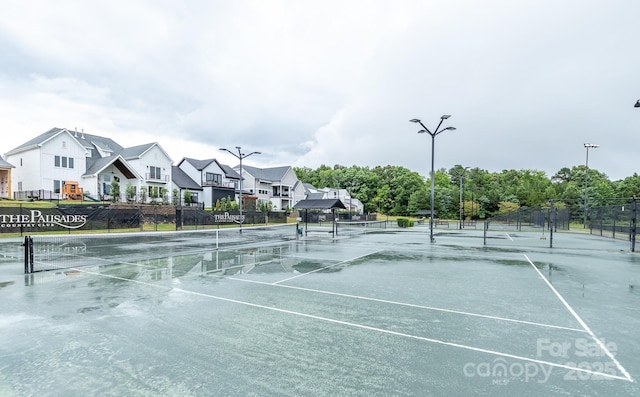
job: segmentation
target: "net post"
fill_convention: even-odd
[[[31,236],[25,236],[23,246],[24,244],[24,270],[25,274],[29,274],[33,273],[34,267],[33,239]]]
[[[30,251],[28,242],[29,236],[24,236],[24,241],[22,245],[24,246],[24,272],[25,274],[29,274],[29,263],[28,265],[29,259],[29,253]]]
[[[483,224],[483,245],[487,246],[487,236],[488,224],[488,220],[484,220],[486,221]]]

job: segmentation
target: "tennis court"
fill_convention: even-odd
[[[632,396],[640,394],[640,256],[630,252],[626,242],[559,232],[552,250],[539,233],[490,231],[485,238],[481,230],[435,230],[436,243],[430,244],[428,225],[406,229],[391,228],[301,237],[295,233],[261,240],[233,237],[234,243],[217,245],[214,237],[196,233],[162,241],[132,236],[68,245],[60,250],[49,245],[48,251],[66,253],[72,266],[24,275],[20,240],[0,241],[0,301],[0,396],[112,395],[117,396],[309,396],[542,395],[601,395]]]

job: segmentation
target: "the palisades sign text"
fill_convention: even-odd
[[[51,214],[44,214],[39,210],[30,210],[28,214],[16,214],[12,215],[4,214],[0,214],[0,228],[38,227],[46,227],[59,226],[68,229],[75,229],[80,228],[86,224],[88,215],[73,215]]]
[[[233,215],[226,212],[223,214],[216,214],[215,213],[214,218],[216,222],[225,223],[232,223],[230,222],[240,223],[244,221],[245,216],[243,214],[242,216],[238,215]]]

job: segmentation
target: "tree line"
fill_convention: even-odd
[[[504,170],[499,173],[492,173],[485,170],[456,165],[449,170],[442,168],[435,171],[434,184],[434,208],[438,218],[458,219],[460,212],[460,185],[462,184],[462,206],[465,219],[483,219],[523,207],[546,207],[553,199],[555,207],[574,207],[579,213],[584,205],[585,189],[589,207],[625,203],[640,192],[640,178],[637,174],[618,181],[610,181],[605,174],[584,165],[563,168],[549,178],[544,171],[530,170]],[[317,188],[325,187],[346,189],[352,197],[359,199],[364,205],[365,212],[376,212],[388,215],[413,216],[419,210],[430,209],[431,180],[401,166],[377,166],[373,168],[357,166],[346,167],[339,165],[330,166],[322,165],[315,170],[307,167],[295,167],[294,171],[301,182],[311,184]]]

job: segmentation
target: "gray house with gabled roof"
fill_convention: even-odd
[[[185,199],[184,201],[185,193],[188,191],[191,197],[191,203],[200,203],[200,198],[204,189],[178,166],[172,166],[172,191],[177,194],[172,193],[173,201],[173,205],[185,205]]]
[[[236,195],[239,184],[240,175],[230,167],[220,163],[215,159],[211,159],[201,160],[185,157],[177,165],[187,176],[201,187],[202,195],[198,197],[199,201],[207,209],[215,208],[216,202],[224,198],[235,200]],[[180,189],[177,181],[173,181],[174,189]],[[182,203],[184,199],[184,192],[180,191],[180,198]],[[194,192],[192,191],[192,199]]]
[[[259,201],[264,200],[271,201],[273,210],[281,210],[292,209],[297,202],[305,198],[305,192],[304,185],[300,182],[291,166],[286,166],[266,168],[260,168],[243,165],[242,169],[243,185],[243,190],[248,190],[250,194],[257,197]],[[233,169],[239,172],[239,165]]]
[[[171,178],[170,174],[172,161],[163,149],[156,143],[127,148],[123,147],[111,139],[81,131],[58,128],[53,128],[6,153],[7,160],[15,164],[16,168],[12,175],[14,191],[20,192],[37,191],[45,191],[50,193],[49,198],[61,198],[61,190],[65,182],[77,181],[87,197],[91,199],[111,199],[111,184],[115,181],[120,187],[120,200],[125,200],[127,188],[131,187],[137,202],[140,198],[139,192],[146,190],[150,199],[163,200],[162,194],[168,195]]]

